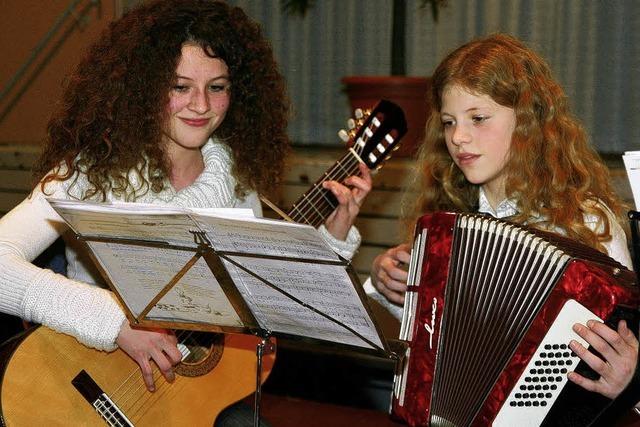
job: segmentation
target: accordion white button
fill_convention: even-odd
[[[575,340],[588,347],[587,343],[571,329],[576,322],[584,324],[591,319],[602,320],[575,300],[568,300],[563,307],[535,352],[533,356],[494,420],[493,426],[537,426],[541,424],[568,380],[567,372],[572,371],[581,360],[569,349],[568,344],[571,340]]]

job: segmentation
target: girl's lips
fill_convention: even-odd
[[[460,154],[456,155],[457,160],[459,165],[468,165],[472,163],[478,158],[480,157],[480,155],[474,154],[464,153],[466,154]]]
[[[196,119],[180,118],[183,122],[190,126],[197,127],[201,127],[205,126],[209,123],[210,119],[206,118],[207,119]]]

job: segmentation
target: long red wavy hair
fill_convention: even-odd
[[[611,186],[609,171],[589,144],[584,130],[575,117],[571,114],[565,93],[553,77],[548,64],[538,55],[515,38],[501,33],[469,42],[449,54],[439,65],[432,76],[432,86],[428,96],[433,109],[426,127],[425,140],[419,152],[412,188],[405,200],[406,223],[412,226],[421,214],[438,210],[449,210],[461,212],[475,212],[478,206],[478,186],[467,181],[461,171],[453,162],[446,148],[440,115],[443,93],[448,86],[459,85],[474,93],[488,95],[498,104],[514,109],[516,117],[516,126],[512,136],[509,161],[506,167],[506,195],[518,200],[519,214],[511,220],[526,224],[533,216],[545,219],[532,225],[540,228],[562,230],[567,236],[604,251],[601,243],[611,239],[610,224],[602,206],[606,205],[620,222],[623,206]],[[595,232],[584,223],[585,214],[597,215],[602,224]]]

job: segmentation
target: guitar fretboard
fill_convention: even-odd
[[[338,201],[333,194],[322,186],[323,182],[332,180],[342,182],[349,176],[360,175],[358,165],[361,162],[353,151],[349,151],[338,161],[305,193],[294,203],[288,215],[292,219],[297,222],[311,225],[317,227],[324,223],[326,219],[338,205]]]
[[[339,204],[332,192],[322,187],[325,181],[335,181],[342,183],[350,176],[360,176],[359,163],[363,163],[370,169],[379,168],[384,161],[389,157],[391,151],[396,148],[399,140],[407,131],[406,120],[400,107],[386,100],[381,100],[372,111],[350,138],[351,142],[349,151],[338,161],[305,193],[294,203],[287,216],[296,222],[303,223],[317,227],[324,223]]]

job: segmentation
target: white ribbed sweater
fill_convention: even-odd
[[[45,200],[45,196],[38,187],[32,195],[0,219],[0,311],[18,316],[28,321],[42,324],[60,332],[74,336],[85,345],[103,350],[113,350],[116,346],[115,342],[125,317],[113,294],[93,284],[100,281],[86,255],[76,249],[71,241],[67,242],[68,277],[63,276],[35,266],[30,262],[67,230],[61,219]],[[252,208],[257,216],[262,214],[257,194],[253,191],[242,201],[235,196],[236,181],[230,172],[232,161],[228,146],[210,139],[202,149],[205,169],[193,184],[177,192],[168,184],[161,193],[148,192],[136,196],[136,202],[199,208],[232,207]],[[65,199],[79,195],[89,187],[86,176],[80,175],[77,180],[72,179],[62,182],[54,182],[47,186],[47,196]],[[343,257],[351,259],[360,242],[359,232],[352,226],[346,241],[338,241],[321,226],[320,231],[327,242]],[[130,178],[135,187],[141,183],[134,173]],[[112,194],[107,194],[107,201],[123,201]]]

